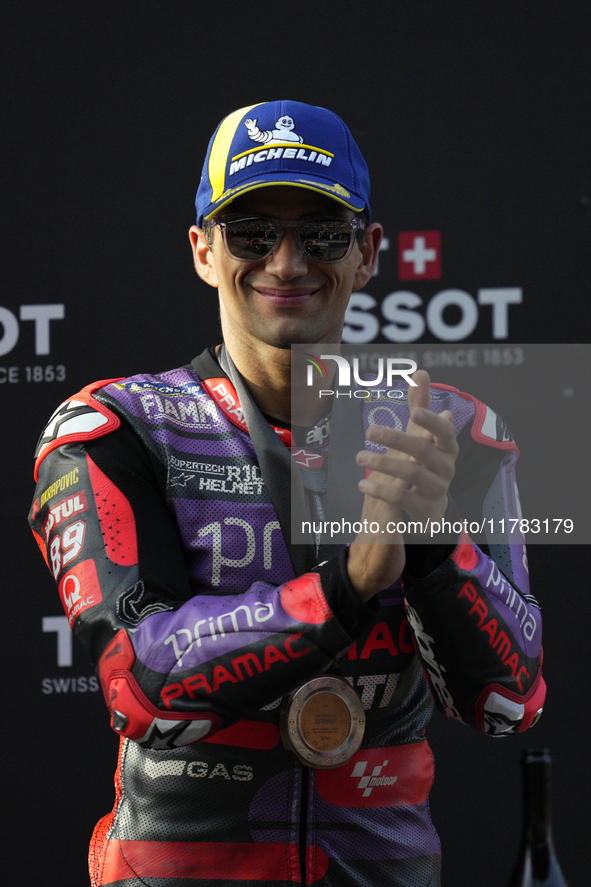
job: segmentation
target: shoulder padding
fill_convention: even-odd
[[[473,439],[483,445],[504,450],[512,450],[519,454],[519,450],[509,430],[499,415],[484,403],[473,396],[454,387],[439,383],[432,383],[431,387],[458,394],[461,398],[471,401],[475,407],[475,413],[470,432]]]
[[[39,439],[35,454],[35,478],[37,482],[39,468],[46,455],[56,448],[65,444],[93,440],[120,428],[121,422],[118,416],[104,405],[94,399],[92,393],[112,382],[120,381],[120,378],[96,381],[85,387],[77,394],[63,402],[52,415]]]

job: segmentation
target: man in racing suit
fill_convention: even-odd
[[[197,198],[197,224],[190,232],[197,272],[219,291],[224,346],[207,349],[189,365],[171,371],[94,383],[60,406],[43,432],[37,449],[37,489],[29,520],[72,627],[97,667],[113,727],[121,736],[114,810],[97,824],[90,850],[91,883],[121,887],[234,884],[415,887],[439,884],[439,843],[427,809],[434,764],[424,733],[434,706],[457,721],[496,735],[524,731],[535,722],[543,703],[539,608],[528,593],[526,553],[520,537],[478,547],[465,533],[452,544],[414,544],[393,532],[385,545],[366,529],[348,546],[291,543],[289,502],[294,468],[311,517],[322,516],[322,492],[309,467],[331,457],[330,416],[308,415],[306,427],[289,429],[291,343],[339,343],[348,299],[373,273],[383,230],[370,220],[368,175],[364,160],[342,120],[326,110],[285,100],[243,108],[223,120],[210,143]],[[419,372],[376,426],[371,399],[354,406],[366,446],[357,454],[365,523],[454,518],[476,502],[484,519],[516,515],[515,445],[493,412],[470,396],[431,382]],[[338,723],[364,725],[366,731],[335,765],[331,744],[330,719],[304,707],[296,712],[293,692],[308,687],[315,702],[337,697]],[[312,751],[292,740],[290,723],[322,739]],[[300,138],[281,139],[280,125]]]

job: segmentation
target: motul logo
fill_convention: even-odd
[[[79,493],[64,500],[51,508],[43,526],[42,531],[47,541],[49,541],[49,535],[54,526],[59,524],[64,520],[78,513],[88,509],[86,496],[83,490]]]

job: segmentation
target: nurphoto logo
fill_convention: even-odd
[[[353,378],[355,383],[363,388],[355,390],[354,397],[369,396],[368,386],[379,385],[385,380],[388,387],[392,387],[394,377],[401,378],[410,386],[416,387],[417,383],[413,381],[411,377],[418,369],[416,361],[406,358],[386,358],[380,357],[377,362],[377,375],[371,379],[361,379],[359,373],[359,359],[355,357],[352,361]],[[322,354],[318,357],[307,352],[302,355],[308,363],[306,384],[310,388],[314,383],[314,368],[318,371],[322,378],[329,378],[329,373],[324,361],[331,360],[337,364],[337,388],[351,388],[351,365],[348,359],[341,355],[329,354]],[[324,390],[319,392],[320,397],[334,394],[334,390]],[[402,391],[397,391],[396,396],[400,399],[403,395]]]

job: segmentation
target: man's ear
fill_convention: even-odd
[[[354,289],[357,290],[362,288],[372,277],[376,266],[380,246],[383,236],[383,227],[378,223],[371,223],[365,230],[365,237],[360,249],[361,256],[354,280]]]
[[[192,226],[189,231],[189,236],[192,248],[195,268],[199,276],[207,283],[216,288],[218,287],[218,283],[217,276],[213,260],[213,254],[210,248],[207,237],[204,231],[196,226]]]

